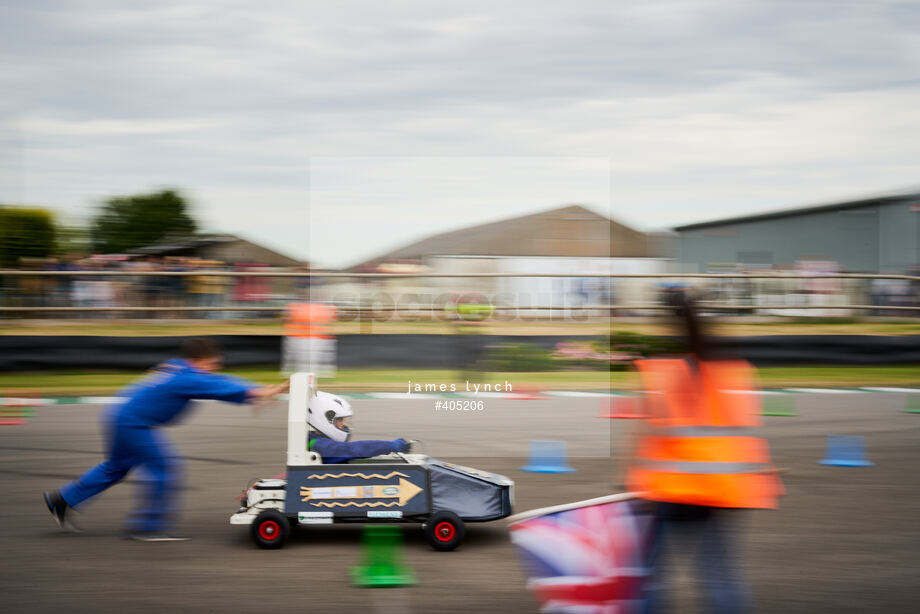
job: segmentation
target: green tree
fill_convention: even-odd
[[[0,266],[8,267],[17,265],[21,258],[39,258],[51,256],[55,252],[56,230],[52,214],[44,209],[0,206]]]
[[[91,251],[92,245],[88,229],[84,226],[72,225],[67,225],[58,223],[56,230],[56,251],[59,256],[83,256],[88,255]]]
[[[98,253],[125,253],[137,248],[153,244],[171,236],[180,237],[194,235],[197,229],[197,224],[188,212],[189,206],[185,199],[173,189],[155,193],[112,198],[106,201],[99,214],[93,220],[90,233],[94,249]]]

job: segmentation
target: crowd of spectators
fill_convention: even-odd
[[[236,276],[236,272],[303,272],[307,269],[275,268],[256,263],[232,263],[187,256],[148,256],[100,255],[77,259],[37,258],[22,260],[16,274],[0,275],[0,306],[17,309],[4,312],[8,317],[61,317],[60,312],[28,312],[24,307],[82,308],[68,312],[64,317],[109,318],[121,308],[158,308],[132,317],[167,318],[223,318],[268,317],[278,311],[258,311],[259,307],[276,310],[289,302],[305,299],[312,281],[302,277]],[[885,310],[877,307],[920,307],[920,282],[902,279],[838,279],[827,273],[794,270],[801,278],[763,277],[763,273],[789,272],[777,269],[757,272],[762,276],[668,282],[649,280],[662,291],[675,284],[695,288],[703,307],[724,315],[833,316],[857,315],[846,310],[847,305],[873,306],[866,315],[919,317],[920,310]],[[618,315],[652,315],[656,312],[616,309],[618,295],[612,291],[616,282],[599,298],[586,299],[579,284],[560,301],[557,296],[548,302],[555,304],[610,304]],[[383,280],[367,279],[355,290],[368,303],[367,292],[400,293],[394,288],[378,286]],[[356,301],[340,299],[349,292],[327,292],[328,298],[346,310]],[[26,271],[58,271],[62,275],[29,275]],[[531,297],[517,305],[524,310],[534,298],[540,303],[541,297]],[[483,304],[491,304],[490,296],[480,293]],[[324,280],[314,280],[315,288],[324,287]],[[184,273],[180,275],[158,275],[154,273]],[[401,299],[394,302],[403,305],[411,301]],[[408,296],[418,298],[416,288]],[[427,313],[430,306],[420,306]]]
[[[79,259],[58,259],[54,258],[28,259],[21,263],[20,270],[82,272],[78,275],[8,275],[0,277],[0,305],[12,307],[71,307],[94,308],[147,307],[175,308],[186,307],[214,307],[215,311],[192,311],[187,317],[246,317],[243,313],[226,314],[220,308],[274,306],[289,300],[290,282],[284,283],[268,277],[237,277],[219,274],[225,272],[261,271],[277,270],[255,263],[229,264],[216,260],[177,256],[132,258],[120,256],[95,256]],[[104,317],[106,312],[71,312],[72,317]],[[201,275],[149,275],[156,272],[188,272],[201,271]],[[175,317],[177,312],[151,312],[150,317]],[[134,273],[138,275],[110,275],[115,271]]]

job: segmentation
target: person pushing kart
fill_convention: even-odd
[[[106,442],[106,460],[57,491],[44,493],[44,501],[59,526],[64,527],[68,511],[121,481],[133,468],[142,467],[149,477],[141,508],[129,520],[127,528],[128,537],[144,541],[174,541],[187,539],[170,534],[178,494],[182,461],[160,428],[174,422],[188,410],[191,400],[209,399],[242,404],[270,398],[289,389],[289,381],[270,386],[261,386],[245,380],[217,373],[222,363],[222,353],[215,342],[202,338],[193,338],[183,344],[179,358],[169,360],[157,366],[121,393],[122,400],[103,414],[103,429]]]
[[[347,401],[335,395],[317,391],[308,404],[307,422],[317,431],[311,431],[308,436],[308,449],[321,455],[324,463],[334,464],[347,462],[354,459],[370,457],[395,452],[407,452],[411,446],[404,438],[390,441],[376,440],[350,441],[351,431],[348,422],[353,415],[353,411]]]

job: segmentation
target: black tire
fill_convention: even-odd
[[[464,522],[455,513],[448,511],[438,511],[431,515],[427,520],[424,526],[425,535],[429,543],[436,551],[452,551],[463,541],[465,534]]]
[[[251,524],[250,534],[257,547],[265,549],[278,549],[282,547],[290,533],[290,526],[288,518],[283,514],[275,510],[267,510],[260,513]]]

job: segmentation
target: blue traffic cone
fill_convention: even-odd
[[[863,436],[855,436],[827,435],[827,441],[825,458],[819,462],[824,465],[854,467],[865,466],[872,466],[875,464],[865,459],[865,442]]]
[[[531,456],[529,464],[519,469],[526,471],[542,473],[562,473],[573,472],[577,470],[567,465],[567,456],[566,443],[562,441],[533,440],[531,443]]]

